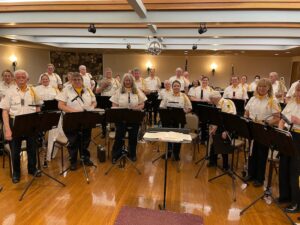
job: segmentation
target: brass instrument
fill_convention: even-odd
[[[112,80],[110,80],[104,77],[105,78],[102,78],[99,82],[99,87],[103,87],[105,88],[101,91],[104,92],[108,92],[112,89],[113,83],[112,85]]]

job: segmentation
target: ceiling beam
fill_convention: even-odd
[[[153,24],[149,24],[147,25],[150,31],[155,34],[157,33],[157,26]]]
[[[147,16],[147,11],[142,1],[140,0],[127,0],[130,5],[131,5],[134,10],[139,16],[141,18],[146,18]]]

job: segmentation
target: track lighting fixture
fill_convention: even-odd
[[[197,46],[198,45],[194,44],[193,43],[192,50],[197,50]]]
[[[200,23],[200,28],[199,26],[198,32],[199,34],[203,34],[203,33],[207,32],[207,30],[206,23]]]
[[[126,47],[127,49],[131,49],[131,44],[129,42]]]
[[[90,32],[94,34],[96,33],[96,28],[94,24],[90,24],[89,29],[88,27],[88,32]]]

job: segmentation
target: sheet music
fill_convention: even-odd
[[[189,134],[185,134],[177,132],[156,132],[154,133],[150,132],[146,132],[144,136],[144,139],[147,140],[153,140],[169,142],[191,142],[192,140],[191,136]]]

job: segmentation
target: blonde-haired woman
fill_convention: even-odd
[[[245,108],[245,116],[251,119],[255,122],[266,122],[269,124],[274,124],[278,123],[279,119],[280,107],[277,102],[273,96],[273,92],[271,82],[267,79],[263,78],[258,82],[254,96],[250,99]],[[254,141],[251,155],[249,160],[248,169],[248,177],[245,179],[249,181],[252,180],[254,181],[253,185],[256,187],[262,186],[264,181],[265,175],[266,163],[268,155],[269,147],[261,144],[256,141]]]
[[[289,202],[291,204],[285,208],[285,211],[289,213],[295,213],[300,211],[300,191],[299,187],[300,165],[300,158],[299,153],[293,156],[280,155],[279,174],[279,197],[278,202],[281,203]],[[278,124],[280,129],[287,129],[291,131],[293,138],[294,144],[298,151],[300,144],[300,82],[295,87],[292,99],[288,103],[282,112],[282,113],[293,125],[291,128],[282,118]]]
[[[147,99],[143,92],[137,88],[135,83],[134,78],[130,73],[125,73],[123,77],[121,84],[121,88],[110,98],[113,107],[117,107],[128,108],[138,110],[142,110],[144,107],[144,103]],[[112,163],[114,164],[119,157],[121,156],[121,152],[124,138],[127,130],[129,137],[129,157],[132,161],[136,161],[136,153],[137,137],[139,128],[139,124],[135,124],[123,122],[121,123],[116,123],[116,134],[112,152]]]

